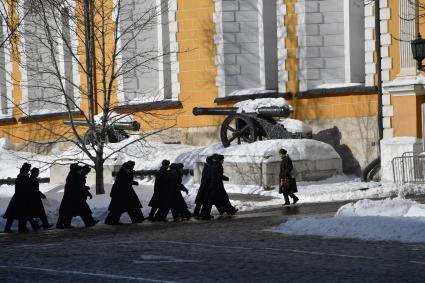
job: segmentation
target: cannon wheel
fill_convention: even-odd
[[[255,142],[257,138],[257,133],[255,125],[253,119],[249,117],[238,114],[234,114],[236,115],[231,115],[226,118],[221,126],[221,130],[220,134],[222,143],[225,148],[233,144],[250,143]]]

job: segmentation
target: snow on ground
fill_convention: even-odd
[[[387,240],[405,242],[425,242],[425,205],[411,200],[407,200],[400,197],[394,199],[374,200],[366,199],[344,205],[336,213],[334,217],[330,218],[324,218],[312,217],[301,219],[291,219],[272,230],[276,232],[292,235],[314,235],[333,238],[354,238],[366,240],[383,241]]]

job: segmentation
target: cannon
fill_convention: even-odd
[[[311,133],[294,133],[290,132],[273,117],[280,117],[287,118],[292,113],[292,109],[288,106],[284,106],[282,107],[264,107],[258,108],[253,112],[239,112],[239,108],[235,107],[215,108],[203,108],[195,107],[192,112],[195,116],[200,115],[227,115],[226,119],[222,123],[220,131],[220,136],[223,146],[227,147],[233,144],[252,143],[258,140],[271,139],[292,139],[311,138]]]
[[[116,143],[128,138],[129,138],[129,134],[125,131],[131,130],[129,131],[138,131],[140,128],[140,124],[135,121],[130,122],[115,122],[112,124],[106,124],[106,143]],[[100,135],[101,129],[101,125],[97,124],[92,128],[89,123],[85,120],[65,120],[63,124],[77,126],[90,127],[87,131],[84,135],[83,140],[85,144],[97,144],[96,140]]]

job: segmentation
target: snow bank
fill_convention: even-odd
[[[421,74],[417,75],[417,76],[410,79],[400,78],[393,80],[385,85],[385,87],[392,87],[410,85],[421,84],[425,84],[425,77]]]
[[[405,242],[425,242],[425,205],[413,201],[400,198],[395,199],[375,200],[361,200],[355,203],[346,204],[340,208],[333,218],[321,218],[313,217],[302,219],[292,219],[273,229],[276,232],[293,235],[314,235],[326,237],[345,238],[354,238],[379,241],[387,240]]]
[[[339,159],[340,157],[333,147],[328,144],[319,141],[308,139],[282,139],[280,140],[273,140],[259,141],[248,144],[235,145],[225,148],[220,144],[207,147],[200,150],[199,153],[202,163],[205,159],[205,157],[214,153],[218,153],[225,156],[225,162],[273,162],[281,159],[280,158],[278,153],[279,149],[284,148],[288,151],[289,156],[294,160],[323,160],[336,158]]]
[[[239,96],[256,94],[273,93],[277,92],[273,90],[266,90],[263,88],[250,88],[248,89],[244,89],[236,90],[227,95],[230,96]]]
[[[320,85],[314,88],[319,89],[326,89],[339,88],[350,87],[357,86],[361,86],[364,84],[358,83],[328,83]]]
[[[299,120],[289,118],[285,118],[287,119],[278,120],[278,123],[283,125],[285,128],[287,130],[292,133],[312,133],[312,129],[310,126],[303,122]]]
[[[287,107],[292,110],[292,108],[284,98],[260,98],[262,99],[246,100],[242,101],[235,104],[236,105],[233,106],[238,108],[238,113],[244,113],[242,112],[251,113],[255,113],[258,108],[265,107]]]

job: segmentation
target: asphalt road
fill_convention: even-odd
[[[211,221],[194,221],[179,223],[144,223],[135,225],[113,226],[100,225],[89,229],[53,230],[22,234],[0,234],[0,282],[160,282],[308,282],[425,282],[425,244],[402,244],[394,242],[374,242],[313,237],[287,236],[271,232],[271,228],[285,221],[291,217],[302,217],[314,215],[321,217],[331,216],[342,203],[328,203],[326,204],[309,204],[286,208],[272,208],[240,215],[236,217]]]

